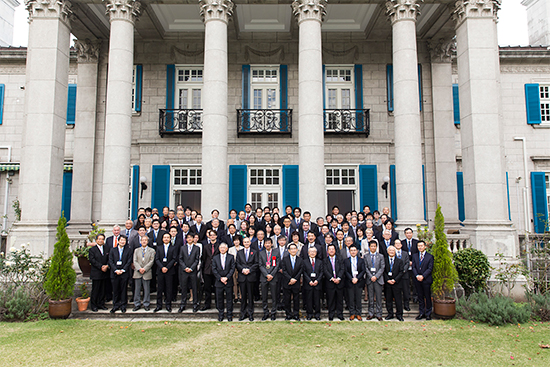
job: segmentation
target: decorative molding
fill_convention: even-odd
[[[125,20],[133,23],[140,17],[141,11],[142,6],[140,0],[101,0],[105,3],[106,9],[106,13],[109,17],[110,21],[117,20]]]
[[[214,19],[223,21],[226,23],[228,23],[232,16],[234,5],[231,0],[199,0],[200,12],[201,19],[205,22],[209,21]]]
[[[29,13],[29,22],[32,22],[36,18],[58,18],[63,21],[66,25],[70,27],[70,17],[73,13],[72,9],[72,5],[69,1],[65,0],[26,0],[25,8]]]
[[[501,73],[529,73],[538,74],[536,73],[545,74],[550,74],[550,65],[502,65],[501,63],[500,68]]]
[[[195,57],[200,55],[204,53],[204,50],[200,50],[190,51],[184,50],[175,46],[172,46],[170,50],[170,55],[172,60],[176,60],[177,56],[177,54],[180,54],[187,57]]]
[[[301,21],[310,19],[317,20],[321,22],[323,21],[326,14],[327,0],[293,0],[292,5],[293,13],[299,25]]]
[[[430,53],[432,63],[450,63],[452,55],[456,50],[456,38],[448,39],[441,38],[437,41],[433,39],[428,41],[428,49]]]
[[[452,19],[456,21],[456,27],[460,26],[466,18],[492,18],[496,23],[499,19],[497,14],[501,4],[501,0],[457,0],[454,5],[454,10],[452,10]]]
[[[280,57],[281,62],[282,61],[286,58],[285,57],[284,47],[282,46],[279,47],[269,51],[262,51],[255,49],[252,48],[248,46],[244,46],[244,57],[246,61],[250,61],[250,53],[260,57],[268,57],[273,56],[279,53]]]
[[[386,3],[386,15],[392,24],[400,20],[411,20],[415,21],[420,13],[420,4],[424,0],[388,0]]]
[[[97,63],[99,60],[99,56],[101,44],[100,40],[91,42],[88,38],[83,41],[75,39],[74,44],[77,55],[77,63]]]
[[[347,50],[341,51],[339,51],[331,50],[325,47],[322,47],[322,51],[327,53],[332,56],[339,57],[345,56],[353,52],[353,58],[354,60],[358,60],[359,54],[359,50],[358,46],[354,46]]]

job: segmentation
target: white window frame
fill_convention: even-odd
[[[204,65],[175,65],[175,82],[174,109],[202,109],[203,96],[202,92],[204,80]],[[179,81],[180,71],[185,72],[186,70],[190,72],[191,75],[193,71],[201,71],[201,81]],[[185,90],[183,89],[188,89],[187,102],[187,106],[180,106],[180,90]],[[194,104],[193,97],[194,99],[193,92],[196,90],[200,90],[200,103],[198,107]]]
[[[325,107],[327,110],[334,109],[355,109],[355,86],[354,65],[325,65]],[[350,81],[329,81],[329,74],[333,74],[333,71],[338,71],[338,79],[340,76],[340,71],[349,71]],[[342,90],[347,90],[348,88],[350,93],[349,98],[349,106],[343,106],[342,99]],[[336,106],[331,106],[329,103],[329,90],[336,90],[337,93],[336,98]]]
[[[176,191],[181,191],[190,190],[188,191],[197,190],[202,190],[202,165],[198,164],[187,164],[183,165],[171,165],[170,186],[172,194],[170,197],[170,207],[173,208],[176,206],[175,201],[175,197]],[[188,184],[175,184],[176,175],[175,174],[176,170],[201,170],[201,184],[196,184],[192,185],[188,183]]]
[[[250,65],[250,98],[249,105],[251,109],[273,109],[275,110],[280,108],[280,65]],[[255,103],[255,90],[261,90],[261,105],[258,107]],[[274,101],[271,106],[268,106],[268,90],[274,90]],[[272,78],[268,81],[265,80],[266,71],[276,71],[276,78]],[[254,73],[257,72],[263,72],[264,80],[255,80]]]
[[[545,125],[550,126],[550,84],[539,84],[540,107],[541,121],[541,125]]]
[[[359,211],[358,209],[360,204],[359,201],[359,165],[349,164],[326,164],[325,167],[325,207],[326,209],[328,206],[328,190],[335,191],[333,190],[353,191],[353,201],[354,209]],[[340,180],[340,184],[327,184],[327,170],[332,170],[336,169],[340,170],[340,179],[341,177],[341,169],[354,169],[354,184],[349,184],[343,185]]]
[[[276,205],[270,205],[268,200],[269,194],[273,193],[277,194],[277,202],[276,206],[280,208],[282,204],[282,165],[248,165],[247,170],[247,194],[248,202],[252,203],[253,202],[252,198],[254,193],[262,193],[262,205],[259,206],[263,209],[266,206],[270,206],[271,209]],[[279,179],[278,184],[269,184],[269,185],[265,183],[265,173],[264,176],[264,183],[260,185],[256,184],[252,184],[252,178],[251,171],[254,170],[259,170],[257,169],[264,170],[278,170],[278,177]],[[255,207],[253,203],[253,210],[256,210],[256,205]]]

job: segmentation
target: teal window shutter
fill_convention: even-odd
[[[396,178],[395,165],[390,165],[390,203],[391,216],[394,221],[397,220],[397,207],[396,186]]]
[[[3,112],[4,100],[5,90],[5,86],[4,84],[0,84],[0,126],[3,122]]]
[[[427,221],[427,205],[426,190],[425,171],[425,167],[426,166],[422,165],[422,171],[423,189],[423,194],[424,212],[424,220]]]
[[[453,108],[454,124],[456,125],[460,125],[460,116],[459,95],[459,88],[458,84],[454,84],[452,85],[453,103]]]
[[[420,64],[418,64],[418,78],[419,96],[419,110],[422,111],[422,70],[422,65]],[[426,221],[426,218],[425,219]]]
[[[75,123],[76,109],[76,103],[77,85],[75,84],[69,84],[68,87],[68,97],[67,106],[66,123],[69,125],[74,125]]]
[[[238,211],[243,210],[247,202],[247,165],[229,165],[229,210],[234,209]]]
[[[131,203],[131,216],[132,220],[136,220],[139,206],[140,178],[140,169],[139,165],[132,165],[132,180]]]
[[[511,220],[511,215],[510,200],[509,183],[509,176],[507,171],[506,174],[506,181],[507,195],[508,213],[509,220]]]
[[[135,111],[137,112],[141,112],[142,102],[142,84],[143,66],[141,65],[136,65],[135,86]]]
[[[163,206],[169,206],[170,182],[170,165],[152,165],[152,178],[151,201],[151,208],[157,208],[161,213]]]
[[[166,110],[174,110],[175,92],[175,77],[176,79],[175,70],[175,65],[171,64],[167,65],[166,82]],[[174,119],[174,113],[166,111],[166,120],[165,124],[166,131],[173,131],[175,126]]]
[[[356,113],[356,131],[364,131],[364,125],[362,109],[363,109],[363,79],[362,64],[354,64],[355,92],[355,108],[362,111]]]
[[[393,88],[393,65],[391,64],[387,64],[386,70],[387,98],[387,109],[390,113],[394,111]],[[392,214],[393,216],[393,212],[392,210]]]
[[[288,115],[286,111],[283,111],[288,109],[288,70],[287,65],[280,65],[280,109],[283,110],[280,114],[281,122],[281,131],[288,132],[289,125],[288,124]]]
[[[377,165],[359,165],[359,179],[360,201],[360,208],[362,208],[367,204],[371,209],[373,211],[378,209],[378,192],[377,169]]]
[[[529,124],[540,124],[541,120],[540,99],[539,84],[525,84],[525,95],[526,103],[527,123]]]
[[[548,207],[546,187],[545,178],[545,172],[531,172],[531,182],[532,194],[534,226],[535,233],[545,233],[546,227],[548,220]]]
[[[457,187],[458,209],[458,214],[460,222],[465,220],[465,211],[464,194],[463,173],[464,172],[457,172],[456,175]]]
[[[62,212],[67,220],[68,222],[71,217],[71,212],[72,190],[72,183],[73,171],[64,171],[63,174],[62,198],[62,203],[61,208]]]
[[[299,206],[299,165],[283,165],[282,170],[282,190],[283,202],[282,209],[288,205],[295,207]]]

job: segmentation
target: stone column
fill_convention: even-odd
[[[227,106],[228,102],[228,80],[227,27],[234,6],[232,0],[199,0],[200,13],[205,25],[204,69],[203,86],[203,121],[202,144],[202,176],[201,209],[207,219],[213,209],[218,209],[222,217],[228,216],[228,167],[227,160],[228,144],[227,140],[228,116]]]
[[[94,168],[97,92],[98,65],[100,48],[100,42],[93,42],[89,40],[75,40],[78,62],[78,81],[76,105],[76,119],[74,133],[73,183],[70,227],[76,231],[83,230],[89,230],[92,219],[93,177]]]
[[[491,257],[500,252],[512,257],[516,256],[518,248],[517,237],[508,219],[505,172],[505,162],[502,123],[500,117],[500,81],[499,54],[496,23],[500,0],[482,0],[475,2],[467,0],[460,0],[455,3],[453,16],[456,21],[457,55],[461,121],[462,163],[463,167],[466,217],[465,224],[465,232],[469,233],[472,245]]]
[[[452,75],[451,53],[456,49],[454,40],[441,39],[431,41],[428,45],[430,50],[431,60],[432,90],[433,112],[436,186],[436,197],[441,206],[445,219],[446,228],[458,229],[461,225],[458,216],[458,203],[456,179],[457,166],[455,152],[455,133],[456,129],[454,125],[453,112]]]
[[[43,252],[48,255],[53,253],[57,221],[61,213],[62,189],[66,120],[69,60],[70,30],[69,17],[72,13],[69,2],[62,0],[45,0],[41,1],[27,0],[26,7],[29,12],[29,35],[26,70],[25,118],[22,137],[21,171],[19,185],[19,196],[22,213],[21,221],[16,225],[10,235],[10,244],[14,245],[29,242],[31,251],[36,254]]]
[[[134,56],[134,23],[140,13],[141,3],[136,0],[104,0],[110,20],[109,59],[108,67],[105,128],[105,137],[103,179],[101,206],[101,221],[103,226],[110,226],[114,224],[121,223],[128,218],[128,203],[131,143],[132,128],[131,123],[132,114],[131,101],[132,79]]]
[[[415,228],[417,223],[424,223],[424,207],[422,169],[422,143],[419,104],[418,71],[416,31],[416,18],[419,13],[420,0],[391,0],[386,2],[387,14],[392,25],[392,46],[393,50],[392,59],[393,67],[395,150],[396,185],[397,207],[397,223],[401,228],[410,227]]]
[[[299,91],[298,117],[299,169],[299,190],[300,206],[310,211],[313,218],[326,215],[325,200],[324,135],[323,108],[322,42],[321,27],[326,12],[327,0],[294,0],[292,4],[293,11],[299,26]]]

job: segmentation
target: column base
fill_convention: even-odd
[[[446,234],[459,232],[457,233],[462,233],[464,226],[463,226],[461,221],[457,219],[458,220],[448,220],[450,221],[445,220],[445,230]]]
[[[56,242],[57,223],[42,223],[20,222],[16,222],[9,234],[7,244],[7,248],[14,247],[19,248],[21,244],[28,244],[31,254],[36,255],[43,254],[46,258],[53,254],[54,246]]]
[[[91,221],[76,221],[70,220],[67,227],[67,232],[70,238],[72,239],[76,237],[77,238],[80,236],[87,236],[92,230]]]
[[[511,261],[515,260],[519,253],[519,244],[517,231],[511,227],[511,222],[506,221],[500,222],[487,222],[469,221],[467,220],[463,222],[464,226],[461,233],[469,235],[469,240],[472,247],[482,251],[489,257],[490,262],[496,261],[496,253],[502,253],[506,259]]]

